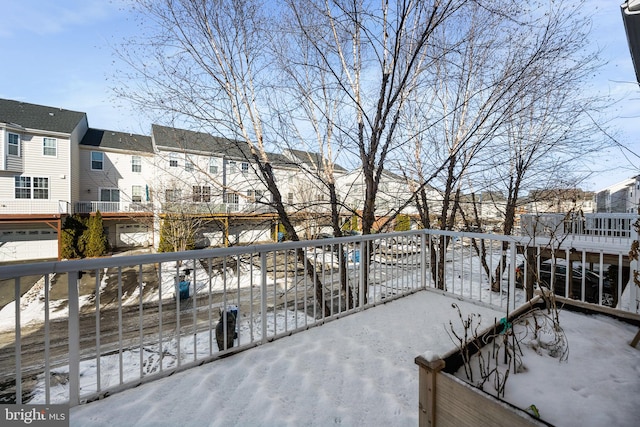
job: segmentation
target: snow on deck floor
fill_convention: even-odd
[[[238,354],[112,395],[105,399],[70,409],[70,426],[231,426],[323,426],[334,425],[359,426],[370,425],[416,426],[418,422],[418,368],[414,361],[415,357],[427,351],[442,355],[455,347],[447,334],[450,319],[458,332],[463,330],[453,302],[459,306],[464,318],[470,313],[479,313],[484,327],[493,324],[496,318],[504,317],[504,312],[430,291],[422,292],[295,334]]]

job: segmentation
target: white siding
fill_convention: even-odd
[[[88,121],[85,114],[83,118],[71,135],[71,142],[69,155],[70,161],[67,166],[67,170],[66,174],[70,177],[69,183],[70,195],[70,200],[73,202],[78,201],[80,196],[80,181],[81,173],[79,151],[79,144],[86,133],[88,129]]]
[[[6,168],[6,129],[2,128],[0,128],[0,171],[4,171]]]
[[[3,173],[0,177],[0,201],[8,201],[14,199],[14,174],[9,174]]]
[[[62,134],[42,133],[20,133],[21,147],[20,157],[8,160],[9,170],[0,173],[0,199],[3,209],[0,213],[12,214],[21,213],[60,213],[60,208],[64,210],[71,201],[69,167],[70,162],[69,151],[71,143],[68,137]],[[48,199],[15,199],[15,176],[20,176],[48,178]],[[53,138],[56,142],[56,156],[44,156],[43,151],[44,138]],[[19,163],[19,167],[15,166]]]
[[[209,187],[211,204],[222,204],[222,190],[224,179],[222,158],[217,158],[218,173],[213,174],[209,172],[210,155],[186,154],[182,152],[173,152],[162,150],[157,153],[155,158],[156,170],[156,177],[153,182],[152,188],[155,195],[155,201],[159,203],[165,203],[165,191],[173,189],[181,189],[181,199],[186,202],[192,202],[192,190],[194,186]],[[185,165],[188,160],[193,164],[193,169],[188,171]],[[174,167],[170,166],[170,159],[177,159],[178,165]],[[226,184],[230,187],[230,180]]]
[[[120,190],[120,202],[130,202],[132,195],[132,186],[141,186],[143,190],[143,197],[142,202],[146,202],[146,188],[153,186],[153,159],[150,154],[141,152],[118,152],[92,147],[86,147],[82,146],[79,153],[79,168],[80,172],[79,187],[80,195],[78,201],[100,201],[99,189],[104,188],[116,188]],[[91,152],[103,152],[103,170],[91,170]],[[132,172],[132,156],[139,156],[142,162],[141,167],[141,172]]]

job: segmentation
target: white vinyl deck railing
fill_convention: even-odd
[[[545,248],[533,245],[536,240],[485,234],[424,230],[406,232],[169,253],[117,256],[103,258],[4,266],[0,267],[0,287],[12,289],[14,300],[0,310],[0,403],[67,403],[73,406],[249,348],[427,288],[501,307],[506,313],[526,302],[525,289],[534,284],[527,281],[528,274],[518,275],[515,268],[523,262],[524,248],[541,255]],[[626,296],[622,284],[622,259],[628,248],[619,250],[617,303],[627,301],[627,309],[637,310],[636,295]],[[596,273],[600,285],[596,295],[579,294],[572,297],[601,304],[605,301],[605,273]],[[236,323],[231,316],[221,317],[220,312],[237,313]],[[446,250],[439,249],[439,242],[446,240]],[[595,270],[605,272],[602,260]],[[490,279],[498,272],[498,280]]]
[[[639,214],[617,213],[590,213],[586,214],[568,213],[544,213],[542,214],[527,214],[521,215],[521,229],[522,235],[531,236],[548,236],[571,235],[575,237],[587,237],[618,239],[626,239],[635,238],[636,232],[632,225],[639,219]]]

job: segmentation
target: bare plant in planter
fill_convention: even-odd
[[[464,369],[464,375],[469,383],[482,390],[488,382],[492,383],[498,398],[504,397],[506,384],[510,374],[525,371],[526,366],[522,358],[523,354],[521,346],[526,345],[541,355],[544,352],[562,362],[567,360],[569,350],[567,338],[558,321],[557,308],[555,304],[547,305],[551,309],[545,310],[535,308],[509,322],[506,317],[500,320],[492,330],[482,334],[478,331],[480,324],[480,315],[472,313],[464,317],[456,303],[451,306],[458,311],[458,315],[463,327],[463,333],[456,332],[452,322],[450,320],[448,334],[458,349],[462,363],[460,370]],[[546,297],[554,299],[552,294]]]

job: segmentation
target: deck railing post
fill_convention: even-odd
[[[427,282],[426,278],[427,270],[427,263],[428,249],[426,243],[426,233],[424,230],[420,235],[420,265],[421,269],[420,276],[421,281],[420,286],[421,289],[427,289]]]
[[[69,406],[76,406],[80,404],[79,393],[79,378],[80,350],[79,345],[80,339],[79,316],[79,298],[78,275],[78,271],[68,271],[68,306],[69,314],[68,319],[69,339],[68,343],[69,353]]]
[[[638,299],[638,284],[636,281],[636,277],[640,278],[639,273],[640,275],[639,261],[637,257],[630,260],[630,291],[629,310],[635,313],[640,313],[640,302]],[[636,241],[640,242],[640,229],[636,229],[633,234]]]
[[[267,263],[266,252],[260,252],[261,276],[261,316],[262,334],[261,343],[264,344],[267,342]]]
[[[516,285],[515,287],[516,277],[515,279],[516,274],[517,258],[516,259],[517,251],[517,247],[516,242],[510,242],[510,251],[509,276],[509,294],[511,299],[513,303],[510,304],[511,300],[507,302],[507,308],[508,310],[517,308],[515,306],[516,297],[515,293]]]
[[[369,261],[365,252],[366,241],[361,241],[359,247],[360,254],[359,275],[359,290],[358,294],[359,302],[359,311],[364,310],[365,296],[365,290],[366,282],[368,279],[364,277],[365,266],[364,263]],[[354,256],[355,258],[355,251]]]
[[[22,366],[21,353],[22,349],[21,338],[21,293],[20,278],[16,276],[14,283],[14,293],[15,315],[15,365],[16,381],[15,379],[16,401],[17,404],[22,404]]]

